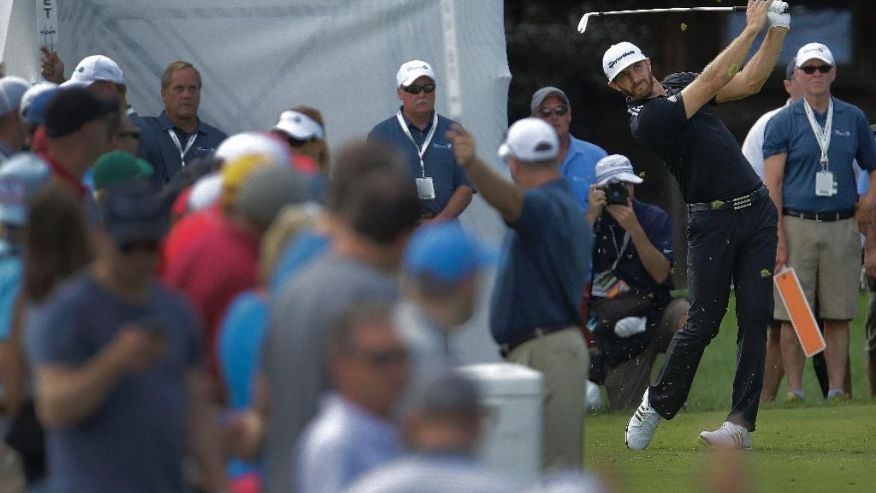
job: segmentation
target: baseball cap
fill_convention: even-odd
[[[250,154],[226,163],[221,170],[222,183],[221,194],[221,199],[223,207],[238,206],[239,192],[249,176],[258,168],[271,165],[270,160],[263,155],[257,154]]]
[[[191,186],[187,201],[187,209],[190,211],[199,211],[211,207],[221,199],[223,179],[221,171],[216,171],[200,178]]]
[[[529,117],[517,121],[509,129],[505,140],[498,150],[499,157],[503,159],[513,156],[523,162],[539,162],[557,158],[559,150],[559,140],[555,130],[547,123],[539,118]]]
[[[119,111],[118,99],[112,98],[99,98],[85,89],[73,87],[60,90],[56,96],[49,101],[46,109],[45,120],[46,135],[51,138],[63,137],[79,130],[82,126],[107,114]]]
[[[531,116],[538,116],[539,109],[544,100],[552,96],[561,98],[568,107],[569,103],[569,100],[565,93],[561,89],[551,86],[547,86],[539,89],[534,93],[531,99]]]
[[[103,226],[119,248],[137,241],[159,241],[167,231],[167,212],[162,202],[157,185],[147,181],[138,181],[115,184],[107,187],[101,200],[100,205]]]
[[[286,110],[280,114],[279,121],[273,128],[282,132],[288,136],[297,140],[304,141],[315,139],[321,139],[325,136],[322,126],[317,122],[306,114],[292,110]]]
[[[227,164],[231,162],[250,155],[260,155],[278,165],[287,165],[290,161],[290,152],[288,144],[279,137],[266,132],[242,132],[226,138],[217,148],[214,154],[215,158]]]
[[[796,57],[792,57],[788,63],[786,67],[785,80],[793,80],[794,73],[796,66]]]
[[[595,181],[596,185],[601,186],[612,180],[637,184],[643,183],[643,179],[634,174],[634,170],[629,159],[625,156],[617,154],[612,154],[601,159],[596,163],[595,170]]]
[[[106,81],[121,85],[126,85],[123,73],[119,66],[111,59],[103,55],[92,55],[81,60],[74,70],[69,80],[61,84],[62,87],[88,87],[93,83],[99,81]]]
[[[433,69],[429,63],[419,60],[413,60],[402,64],[397,73],[397,86],[407,86],[414,82],[418,78],[422,76],[426,76],[435,81],[436,79]]]
[[[0,77],[0,116],[4,116],[19,108],[22,98],[26,91],[30,88],[30,84],[24,79],[13,76]]]
[[[278,166],[263,166],[254,170],[248,175],[240,189],[237,203],[238,209],[255,222],[262,226],[269,226],[274,220],[281,209],[288,205],[302,203],[307,200],[307,185],[306,178],[299,173],[288,167]]]
[[[415,231],[406,249],[403,261],[403,270],[406,276],[419,277],[449,284],[458,283],[491,263],[494,256],[480,246],[478,242],[464,231],[455,220],[421,227]]]
[[[631,65],[647,58],[638,47],[629,42],[621,42],[611,46],[604,54],[602,62],[604,72],[610,82],[614,80],[620,72]]]
[[[95,189],[99,190],[115,184],[129,181],[148,178],[154,173],[153,168],[151,164],[128,153],[123,151],[116,150],[104,154],[98,158],[93,167],[92,175]]]
[[[22,96],[19,109],[20,115],[25,123],[32,126],[41,125],[44,121],[46,108],[49,102],[59,91],[57,84],[49,82],[40,82],[29,88]]]
[[[41,159],[34,154],[26,152],[22,152],[14,155],[5,161],[0,169],[0,221],[4,224],[21,227],[26,225],[28,220],[28,206],[33,195],[42,185],[48,181],[51,175],[50,167]]]
[[[806,62],[812,59],[818,59],[830,65],[835,65],[834,58],[828,47],[820,43],[813,42],[802,46],[798,51],[796,55],[797,67],[801,67]]]

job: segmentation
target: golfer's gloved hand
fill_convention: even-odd
[[[646,317],[627,317],[616,322],[614,329],[615,334],[620,337],[624,338],[644,332],[646,329]]]
[[[786,2],[779,0],[773,0],[768,10],[767,14],[770,25],[770,27],[776,27],[790,29],[790,12],[788,4]]]

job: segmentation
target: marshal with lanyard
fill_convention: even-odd
[[[422,146],[418,145],[412,135],[406,123],[400,109],[396,116],[401,129],[416,149],[419,158],[420,172],[420,177],[416,178],[416,184],[419,198],[422,200],[434,200],[436,196],[432,177],[426,177],[424,157],[434,136],[438,126],[438,117],[437,112],[433,112],[433,117],[430,130],[426,137]]]
[[[816,173],[815,188],[815,196],[831,197],[837,194],[837,182],[833,172],[829,169],[828,151],[830,147],[833,117],[833,99],[830,97],[825,124],[822,128],[815,119],[814,111],[808,101],[804,98],[803,107],[817,143],[820,150],[820,170]]]

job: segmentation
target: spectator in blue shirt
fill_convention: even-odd
[[[559,138],[560,146],[557,160],[560,164],[560,172],[566,179],[578,202],[586,211],[588,207],[588,199],[590,186],[594,183],[595,169],[596,162],[607,155],[606,151],[600,147],[588,142],[575,138],[570,132],[572,113],[570,102],[564,91],[555,87],[547,86],[541,88],[534,93],[531,100],[531,116],[543,119],[555,129]]]
[[[458,217],[472,201],[473,189],[463,173],[455,164],[453,150],[445,134],[455,122],[435,112],[436,86],[436,76],[429,63],[418,60],[413,60],[403,64],[398,71],[396,89],[402,105],[395,115],[377,124],[369,133],[368,140],[377,139],[394,147],[401,152],[416,183],[421,206],[421,220],[448,220]]]
[[[545,385],[544,404],[543,464],[545,468],[581,468],[586,385],[585,381],[589,370],[589,354],[580,331],[581,321],[579,309],[589,271],[592,233],[567,183],[560,174],[557,160],[559,141],[554,128],[538,118],[526,118],[509,127],[507,139],[499,149],[500,156],[508,162],[513,182],[509,182],[476,156],[473,138],[460,126],[455,126],[448,134],[459,164],[488,203],[498,211],[509,228],[493,294],[490,325],[492,334],[506,360],[543,372]]]
[[[803,98],[777,113],[766,125],[763,148],[766,186],[777,209],[781,211],[778,223],[778,242],[775,262],[777,271],[784,266],[794,267],[810,306],[818,306],[818,318],[824,321],[829,390],[828,399],[849,397],[844,390],[849,341],[849,322],[857,313],[858,280],[861,266],[859,226],[872,243],[872,215],[876,194],[873,182],[876,178],[876,150],[866,118],[861,110],[832,96],[829,88],[837,75],[834,59],[828,47],[820,43],[809,43],[799,49],[796,58],[796,77],[803,91]],[[774,318],[782,321],[782,359],[788,379],[788,398],[793,401],[803,399],[802,376],[804,356],[780,298],[776,292]],[[853,160],[869,174],[870,190],[859,202]],[[855,225],[856,210],[864,212]]]
[[[166,68],[161,77],[161,95],[165,108],[159,116],[145,118],[151,133],[154,134],[154,143],[146,152],[145,159],[153,165],[155,172],[153,179],[160,184],[165,183],[189,162],[196,158],[210,156],[227,136],[225,132],[202,121],[198,116],[202,84],[200,73],[190,62],[174,61]]]
[[[392,321],[391,307],[380,304],[369,305],[353,304],[329,332],[326,348],[329,376],[334,390],[325,396],[319,413],[305,430],[298,442],[294,467],[298,493],[339,493],[365,472],[398,458],[402,452],[399,430],[393,418],[406,387],[408,376],[408,353]]]

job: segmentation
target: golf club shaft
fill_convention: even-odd
[[[628,10],[616,11],[594,12],[586,13],[581,19],[578,25],[578,30],[581,34],[585,31],[590,17],[595,17],[617,15],[639,14],[660,13],[674,13],[697,12],[731,12],[744,11],[748,8],[745,6],[729,6],[727,7],[697,7],[675,8],[664,8],[650,9]]]

